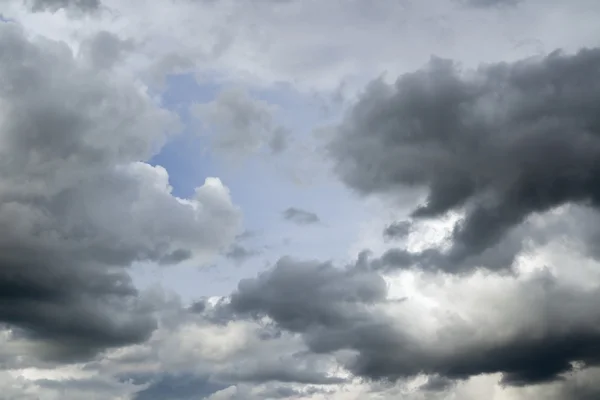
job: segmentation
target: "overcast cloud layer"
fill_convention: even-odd
[[[8,399],[231,400],[295,399],[522,400],[526,399],[587,400],[600,397],[600,209],[600,3],[593,1],[524,0],[514,1],[429,0],[392,2],[271,0],[237,1],[0,0],[0,392]]]

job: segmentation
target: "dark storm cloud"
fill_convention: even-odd
[[[35,342],[38,357],[62,361],[80,360],[104,349],[145,341],[156,327],[152,302],[139,296],[125,268],[136,262],[176,263],[207,251],[213,253],[235,236],[236,230],[228,231],[237,214],[209,187],[199,188],[193,200],[201,203],[207,214],[197,214],[192,206],[181,203],[169,193],[167,172],[141,162],[154,154],[167,133],[174,130],[176,120],[171,114],[158,108],[136,87],[107,76],[74,55],[66,45],[46,40],[29,41],[18,26],[0,23],[0,188],[0,321],[16,328]]]
[[[386,251],[379,258],[371,259],[365,255],[362,259],[365,268],[371,268],[382,271],[387,271],[417,267],[423,270],[433,271],[438,270],[452,273],[467,274],[478,268],[484,268],[502,273],[509,273],[518,255],[524,254],[557,239],[568,240],[587,245],[588,251],[596,254],[597,246],[590,243],[588,238],[598,234],[594,222],[600,219],[594,214],[590,215],[589,210],[577,207],[573,207],[558,215],[546,216],[539,221],[527,221],[509,231],[493,246],[488,247],[479,252],[473,252],[467,249],[456,246],[446,249],[442,247],[432,247],[417,251],[412,251],[405,248],[393,248]]]
[[[353,370],[362,375],[379,378],[397,378],[414,375],[421,372],[451,379],[463,379],[482,374],[499,372],[503,374],[502,382],[509,385],[527,385],[555,380],[562,374],[572,371],[572,361],[579,361],[589,365],[597,365],[600,353],[596,344],[600,336],[600,320],[597,312],[591,310],[600,293],[596,290],[580,294],[565,286],[561,286],[554,278],[542,276],[524,283],[513,296],[517,295],[532,315],[526,326],[519,326],[517,319],[505,321],[511,328],[511,335],[505,336],[478,338],[477,327],[457,322],[443,329],[435,343],[419,343],[418,338],[396,340],[396,346],[388,346],[394,342],[387,338],[377,347],[371,345],[363,350],[353,366]],[[374,352],[378,347],[380,351],[387,345],[387,352]]]
[[[228,307],[235,313],[245,315],[264,314],[270,317],[282,327],[295,332],[303,332],[315,325],[335,326],[344,323],[349,318],[353,318],[364,305],[381,301],[386,297],[387,289],[384,281],[378,274],[349,269],[343,270],[326,263],[306,262],[297,262],[289,258],[283,258],[277,262],[274,268],[255,279],[248,279],[240,281],[237,291],[232,294]]]
[[[503,373],[503,384],[521,386],[559,379],[561,375],[572,371],[574,361],[590,366],[600,363],[600,350],[597,345],[600,338],[600,315],[594,306],[600,299],[599,290],[581,290],[562,284],[547,272],[521,282],[507,295],[531,316],[524,319],[507,309],[490,310],[490,318],[509,328],[504,334],[497,329],[484,331],[477,321],[469,321],[458,317],[442,322],[433,342],[425,336],[409,334],[399,321],[395,321],[377,307],[391,304],[386,298],[386,286],[382,278],[361,266],[338,269],[326,263],[296,262],[290,259],[281,259],[273,269],[260,275],[254,279],[244,280],[230,297],[230,302],[218,305],[228,312],[230,319],[249,317],[259,320],[267,316],[282,329],[300,334],[308,347],[314,354],[329,354],[342,350],[350,350],[353,356],[341,360],[344,366],[356,376],[377,380],[397,380],[425,374],[435,377],[432,386],[439,387],[438,383],[465,379],[482,374]]]
[[[299,225],[306,225],[315,224],[321,221],[316,213],[293,207],[290,207],[283,212],[284,219],[295,223]]]
[[[140,342],[147,339],[156,326],[149,310],[139,303],[136,290],[132,285],[128,276],[122,272],[107,273],[71,263],[66,259],[64,263],[56,264],[60,259],[53,254],[38,254],[32,257],[21,255],[13,260],[9,260],[6,254],[15,255],[14,248],[4,249],[0,261],[3,271],[0,275],[0,289],[1,293],[0,320],[21,327],[28,338],[44,340],[49,347],[42,351],[40,357],[49,359],[70,361],[92,356],[97,351],[104,348]]]
[[[433,59],[424,69],[401,76],[392,87],[380,82],[373,82],[349,113],[329,147],[337,171],[346,184],[361,193],[393,195],[408,186],[427,188],[427,202],[412,213],[415,218],[432,218],[454,211],[466,210],[466,217],[454,227],[451,254],[477,255],[497,243],[514,227],[534,213],[540,213],[566,203],[588,203],[596,207],[600,199],[600,121],[598,111],[600,100],[600,49],[590,49],[569,56],[556,52],[544,58],[482,66],[475,71],[463,72],[452,61]]]

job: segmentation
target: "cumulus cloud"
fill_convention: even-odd
[[[600,54],[596,48],[513,62],[528,46],[515,50],[513,38],[536,37],[549,46],[595,41],[598,36],[593,2],[528,1],[468,0],[388,2],[366,7],[362,1],[257,1],[246,3],[203,1],[151,2],[41,0],[1,2],[16,23],[0,24],[0,245],[0,389],[9,399],[66,399],[332,399],[365,398],[421,400],[591,399],[598,397],[600,320],[598,184],[599,119],[597,113]],[[398,207],[385,213],[388,225],[378,224],[367,247],[386,250],[361,253],[356,262],[300,261],[285,257],[220,298],[206,298],[200,281],[192,304],[135,288],[129,265],[201,264],[219,254],[239,263],[257,254],[256,247],[239,238],[240,214],[223,182],[211,177],[187,199],[175,196],[166,170],[150,161],[178,126],[176,114],[163,109],[139,80],[161,81],[166,74],[195,71],[201,79],[218,71],[219,79],[262,89],[275,82],[326,97],[342,83],[350,101],[356,87],[385,69],[394,74],[414,68],[433,52],[456,57],[457,62],[437,59],[391,84],[374,81],[349,110],[328,149],[338,175],[348,187],[366,196],[386,197],[396,207],[409,187],[425,192],[426,200],[406,221]],[[225,89],[213,100],[191,108],[208,129],[210,146],[220,154],[240,158],[259,153],[281,154],[291,149],[290,133],[278,123],[274,106],[240,89]],[[292,207],[278,216],[299,225],[315,224],[327,216]],[[420,229],[442,218],[459,220],[437,244]],[[103,6],[112,12],[77,21],[56,10],[91,11]],[[33,37],[36,32],[65,38],[70,46]],[[505,59],[474,69],[458,64]],[[331,245],[318,239],[316,251]],[[339,239],[332,230],[331,247]]]
[[[449,284],[447,295],[457,290],[466,292],[467,308],[462,307],[460,313],[444,304],[444,291],[438,292],[439,310],[430,309],[426,314],[436,317],[436,329],[424,328],[428,317],[419,317],[419,304],[410,298],[399,303],[388,296],[386,285],[382,277],[359,264],[345,268],[336,268],[329,264],[282,259],[273,268],[254,279],[243,280],[227,302],[216,306],[230,315],[229,319],[250,318],[259,321],[266,317],[284,330],[301,334],[308,348],[316,354],[338,354],[338,361],[356,376],[377,380],[411,379],[423,373],[432,377],[425,390],[443,390],[456,380],[462,381],[484,374],[502,374],[503,385],[522,386],[554,381],[576,370],[576,365],[595,366],[600,360],[596,345],[600,329],[598,313],[593,310],[598,300],[598,285],[588,289],[564,283],[546,269],[525,279],[506,277],[489,280],[482,275],[471,278],[470,284],[461,280]],[[482,285],[481,291],[473,290],[471,285]]]
[[[64,44],[41,39],[29,40],[19,28],[11,24],[0,24],[0,81],[5,82],[0,88],[0,223],[4,233],[0,241],[0,281],[1,293],[0,320],[38,345],[36,354],[42,358],[65,361],[88,357],[108,347],[116,347],[146,340],[156,327],[152,305],[139,297],[125,268],[135,262],[176,263],[189,258],[208,259],[232,241],[239,229],[239,211],[232,204],[227,190],[217,178],[208,178],[189,200],[172,196],[166,169],[145,163],[160,147],[168,134],[177,128],[176,119],[172,114],[158,107],[141,88],[102,73],[71,53]]]
[[[402,191],[404,187],[421,187],[427,191],[427,202],[413,211],[413,218],[432,218],[452,212],[466,211],[464,219],[457,224],[452,234],[452,254],[476,255],[501,241],[508,232],[534,213],[542,213],[566,203],[597,205],[599,198],[597,191],[599,172],[596,167],[600,147],[598,118],[594,110],[600,98],[600,89],[593,78],[600,72],[600,50],[588,49],[571,55],[556,52],[542,58],[509,63],[485,65],[474,71],[462,71],[455,62],[435,58],[421,70],[401,76],[394,85],[388,85],[379,81],[373,82],[347,116],[329,147],[340,177],[359,193],[393,195]]]
[[[333,325],[342,324],[346,318],[359,317],[359,310],[363,305],[383,300],[386,294],[385,282],[379,275],[369,272],[363,272],[350,269],[343,270],[326,263],[306,262],[297,262],[290,258],[282,258],[274,268],[255,279],[241,280],[237,291],[232,294],[229,306],[234,313],[249,314],[259,313],[267,315],[283,327],[292,331],[303,332],[315,324]]]
[[[308,353],[298,337],[276,330],[273,326],[247,321],[228,321],[222,324],[216,324],[206,319],[200,314],[203,310],[186,311],[175,299],[169,304],[163,304],[159,314],[159,326],[150,340],[136,345],[108,351],[104,356],[86,364],[85,370],[89,382],[91,377],[100,384],[102,380],[115,384],[127,385],[133,399],[161,399],[166,397],[176,399],[217,398],[233,391],[244,398],[254,399],[293,396],[300,396],[304,393],[318,393],[324,388],[346,380],[329,374],[331,363],[330,357]],[[74,386],[85,384],[85,379],[78,377],[67,382],[61,376],[53,379],[55,385],[62,385],[69,393],[74,392]],[[91,388],[87,393],[95,393]]]

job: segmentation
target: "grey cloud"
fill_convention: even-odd
[[[338,269],[330,265],[281,259],[273,269],[260,275],[255,279],[241,281],[239,287],[221,307],[228,310],[231,318],[250,317],[258,319],[268,317],[283,329],[301,334],[309,349],[316,354],[327,354],[348,350],[353,355],[340,359],[344,366],[357,376],[378,380],[396,380],[427,374],[442,380],[461,380],[482,374],[503,373],[503,384],[515,386],[529,385],[559,379],[561,375],[572,371],[573,362],[581,362],[588,366],[597,365],[600,360],[596,344],[600,337],[600,316],[593,307],[599,300],[599,290],[579,290],[560,283],[548,272],[523,281],[510,293],[511,303],[528,310],[530,317],[523,319],[507,310],[496,316],[511,328],[508,334],[496,334],[496,330],[481,335],[479,325],[457,318],[449,318],[440,329],[433,343],[424,337],[409,335],[400,325],[378,310],[377,306],[388,304],[386,285],[381,277],[360,266]]]
[[[142,72],[142,77],[154,87],[161,91],[166,90],[167,86],[166,78],[170,75],[174,75],[192,73],[196,62],[193,58],[185,54],[174,52],[168,52],[168,53],[160,56],[150,65],[148,69]]]
[[[231,371],[218,375],[221,379],[231,382],[250,382],[259,383],[274,382],[325,385],[339,384],[346,382],[346,380],[335,376],[328,376],[326,372],[318,368],[318,365],[311,365],[299,357],[284,357],[279,355],[276,360],[255,360],[247,365],[238,365]]]
[[[304,332],[312,326],[324,325],[331,326],[343,325],[347,319],[358,315],[362,306],[384,300],[387,290],[384,280],[379,275],[366,271],[359,271],[351,269],[343,270],[326,263],[306,262],[297,262],[289,258],[283,258],[277,262],[274,268],[255,279],[247,279],[240,282],[237,290],[232,294],[228,306],[235,314],[264,315],[268,316],[285,329],[295,332]]]
[[[426,383],[419,387],[420,390],[438,392],[446,390],[454,385],[454,381],[447,378],[434,375],[429,376]]]
[[[277,387],[268,388],[261,393],[262,398],[287,399],[300,398],[304,396],[312,396],[318,394],[324,394],[331,393],[326,390],[321,388],[313,387],[306,387],[300,390],[285,386],[275,386]]]
[[[272,136],[269,140],[269,147],[273,154],[278,154],[282,153],[286,150],[288,146],[289,136],[289,132],[282,127],[277,127],[273,132]]]
[[[258,385],[281,383],[308,385],[334,385],[347,382],[347,380],[331,374],[327,369],[332,365],[328,356],[318,355],[306,351],[294,335],[280,333],[273,335],[268,326],[263,332],[263,328],[257,332],[261,339],[260,344],[251,349],[247,349],[241,357],[235,357],[224,367],[213,373],[215,380],[232,384],[246,383]]]
[[[289,134],[285,128],[277,124],[274,115],[276,108],[267,102],[259,99],[252,98],[248,92],[239,88],[231,88],[221,91],[216,99],[204,104],[197,104],[192,107],[193,114],[205,125],[213,130],[211,134],[212,146],[215,150],[229,157],[238,158],[244,157],[255,153],[266,147],[274,154],[282,153],[286,148]]]
[[[193,302],[189,308],[189,311],[193,313],[201,313],[205,311],[207,306],[206,301],[204,300],[201,300]]]
[[[36,341],[41,339],[45,345],[39,351],[38,357],[55,360],[73,361],[92,356],[99,350],[108,347],[120,346],[146,340],[156,326],[149,309],[135,297],[137,293],[132,285],[128,276],[123,273],[105,273],[70,264],[53,264],[47,260],[31,259],[21,256],[13,263],[7,263],[6,256],[2,260],[2,267],[7,270],[0,275],[0,286],[2,290],[2,304],[0,308],[0,320],[21,327],[28,338]],[[40,270],[39,266],[45,266],[48,270]]]
[[[100,8],[101,4],[100,0],[22,0],[23,3],[30,7],[32,11],[56,11],[60,9],[66,8],[79,10],[88,12],[96,10]]]
[[[411,251],[405,248],[392,248],[379,257],[371,260],[366,253],[362,259],[363,267],[384,271],[391,271],[397,269],[407,269],[415,267],[429,271],[440,270],[453,273],[466,274],[478,268],[484,268],[502,273],[513,273],[511,269],[518,255],[526,254],[550,243],[558,241],[575,245],[584,256],[600,260],[600,253],[598,245],[600,214],[596,212],[594,208],[578,206],[568,206],[549,214],[540,215],[530,218],[504,235],[496,245],[489,247],[482,251],[474,254],[466,249],[458,247],[447,249],[433,247],[418,251]]]
[[[58,381],[46,379],[39,379],[34,381],[36,385],[40,387],[44,390],[53,390],[65,392],[66,391],[74,392],[93,393],[96,395],[113,396],[118,396],[123,390],[122,386],[127,386],[122,384],[100,379],[87,378],[89,379],[69,379],[61,381]]]
[[[134,49],[135,45],[132,40],[125,40],[108,31],[100,31],[84,42],[82,48],[85,55],[94,66],[99,69],[108,69],[123,58],[126,53]]]
[[[454,0],[465,5],[472,7],[482,8],[499,7],[507,7],[516,6],[525,0]]]
[[[143,385],[135,399],[173,398],[178,399],[199,399],[226,388],[231,385],[270,388],[281,387],[280,383],[299,384],[331,385],[345,381],[329,375],[322,357],[305,351],[298,339],[288,334],[258,341],[246,336],[247,330],[240,331],[231,325],[220,326],[219,331],[224,333],[228,339],[224,343],[221,338],[208,336],[201,342],[197,342],[189,335],[196,329],[203,325],[203,321],[185,318],[180,328],[174,328],[172,323],[165,324],[151,342],[144,344],[150,351],[135,357],[110,363],[104,365],[104,370],[113,375],[117,372],[120,381]],[[210,343],[214,341],[216,351],[221,353],[223,344],[235,348],[241,343],[236,339],[235,332],[241,333],[245,343],[243,347],[217,358],[213,356],[212,351],[204,352],[202,348],[211,348]],[[254,333],[259,335],[262,331],[262,327],[252,324],[256,329]],[[149,372],[140,372],[139,367],[149,365]],[[126,368],[133,372],[123,372],[122,368],[132,363],[133,368]],[[195,343],[193,351],[186,341],[190,339]],[[161,365],[158,371],[153,366],[156,362]],[[170,341],[171,336],[177,337],[174,341]],[[246,323],[246,327],[252,326]]]
[[[290,207],[283,212],[283,217],[287,220],[295,223],[299,225],[306,225],[315,224],[320,222],[320,218],[315,213],[294,207]]]
[[[402,239],[409,235],[411,231],[412,225],[410,221],[399,221],[391,224],[385,227],[383,234],[384,238],[391,239]]]
[[[198,376],[190,374],[172,375],[174,374],[164,374],[152,383],[146,388],[136,393],[133,400],[161,400],[165,399],[182,400],[193,400],[205,398],[212,394],[229,386],[229,385],[211,381],[209,377]]]
[[[274,269],[244,283],[231,297],[231,303],[219,305],[229,312],[229,320],[250,317],[262,322],[267,316],[281,328],[299,333],[310,351],[301,351],[287,340],[296,337],[288,333],[253,344],[220,361],[205,360],[197,354],[190,354],[184,340],[168,346],[161,342],[177,332],[172,323],[152,342],[144,344],[151,351],[123,354],[119,360],[114,356],[95,362],[112,375],[119,374],[121,384],[150,386],[138,388],[137,399],[167,398],[180,399],[203,398],[233,385],[239,388],[227,390],[236,396],[215,398],[291,398],[323,392],[322,386],[341,382],[341,378],[329,376],[322,358],[350,350],[347,356],[332,356],[357,377],[386,382],[427,374],[430,381],[420,388],[426,398],[442,398],[456,382],[483,374],[499,372],[504,374],[503,383],[509,385],[529,385],[553,381],[572,371],[572,361],[578,361],[586,367],[598,365],[600,355],[596,345],[600,328],[600,315],[597,311],[598,289],[584,290],[560,283],[550,274],[542,274],[525,280],[506,292],[506,302],[490,306],[487,302],[479,305],[490,309],[483,324],[450,314],[433,336],[430,332],[406,332],[411,319],[391,320],[388,313],[379,313],[377,306],[387,303],[383,279],[369,271],[355,267],[335,268],[328,263],[300,262],[287,259],[279,262]],[[554,394],[544,397],[558,400],[593,398],[595,384],[577,382],[567,375],[565,384],[559,383],[556,390],[538,392]],[[80,382],[50,383],[46,387],[62,385],[65,395],[89,394],[95,385],[111,390],[101,379],[94,383],[83,378]],[[281,386],[270,386],[270,382],[319,385],[313,391]],[[124,374],[120,371],[129,364],[131,372],[148,367],[149,373]],[[160,360],[161,368],[156,372],[154,365]],[[182,327],[189,328],[187,319]],[[499,325],[489,326],[490,320]],[[528,310],[526,314],[516,310]]]
[[[565,214],[554,216],[547,216],[540,222],[527,221],[510,231],[500,239],[498,243],[479,252],[473,252],[457,246],[446,249],[439,247],[432,247],[417,251],[412,251],[405,248],[392,248],[376,259],[362,258],[365,267],[383,271],[389,271],[397,269],[407,269],[417,267],[421,269],[430,271],[439,270],[452,273],[467,274],[478,268],[483,268],[503,273],[511,272],[512,267],[518,255],[544,245],[553,240],[570,238],[579,241],[582,236],[591,236],[591,232],[588,228],[589,234],[584,231],[585,224],[579,224],[579,230],[569,226],[563,219],[578,216],[578,220],[583,220],[578,209]],[[588,221],[595,221],[588,216]]]
[[[159,108],[135,86],[106,76],[73,55],[66,45],[47,40],[29,41],[18,27],[11,24],[0,24],[0,82],[0,139],[0,228],[4,233],[0,239],[0,321],[21,330],[34,343],[38,357],[60,361],[81,360],[109,347],[117,347],[146,340],[156,327],[152,302],[139,296],[126,270],[134,262],[176,263],[191,257],[201,258],[217,253],[234,239],[239,223],[239,215],[219,181],[208,180],[186,204],[171,195],[166,170],[142,162],[151,157],[177,125],[174,115]]]
[[[169,253],[162,256],[158,259],[159,264],[164,265],[177,264],[187,260],[191,258],[194,254],[188,249],[180,249],[182,248],[173,250]]]
[[[556,52],[544,58],[482,66],[475,71],[463,72],[451,61],[434,59],[422,70],[401,76],[392,87],[380,82],[373,82],[344,120],[329,147],[337,172],[346,184],[363,194],[397,195],[404,187],[425,187],[428,192],[427,203],[413,211],[413,218],[432,218],[453,211],[466,210],[466,217],[454,228],[451,253],[477,254],[496,244],[512,229],[534,213],[540,213],[566,203],[588,203],[595,206],[599,200],[600,121],[595,110],[600,98],[600,49],[589,49],[569,56]]]
[[[600,386],[597,382],[577,382],[569,381],[560,386],[556,392],[546,398],[552,400],[594,400],[600,398]]]
[[[237,263],[240,264],[251,258],[261,253],[256,250],[250,249],[242,245],[236,243],[230,247],[230,249],[224,254],[227,258],[232,260]]]
[[[245,384],[237,384],[217,393],[206,400],[252,400],[275,399],[298,399],[315,396],[322,395],[334,394],[334,391],[312,386],[305,386],[301,389],[296,387],[269,384],[258,386],[253,386]]]
[[[572,361],[579,361],[589,365],[597,365],[599,355],[596,345],[599,329],[597,314],[590,309],[598,297],[597,290],[585,293],[578,293],[560,284],[551,276],[542,276],[525,282],[515,294],[533,315],[525,326],[515,329],[516,320],[506,321],[513,329],[509,336],[474,339],[477,327],[456,321],[445,328],[434,344],[419,343],[419,338],[379,336],[380,342],[361,343],[361,351],[351,367],[358,374],[376,378],[399,378],[424,373],[449,379],[463,379],[481,374],[502,372],[503,376],[502,383],[509,385],[528,385],[560,379],[560,375],[572,371]]]

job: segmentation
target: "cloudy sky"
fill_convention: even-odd
[[[600,398],[600,26],[600,2],[594,0],[135,0],[0,0],[0,398],[11,400],[264,400],[394,400],[590,400]]]

